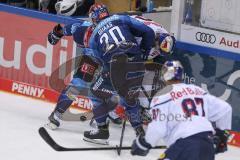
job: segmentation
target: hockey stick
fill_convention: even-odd
[[[141,91],[142,89],[143,93],[146,97],[150,105],[151,99],[151,98],[148,94],[144,87],[142,85],[141,87]]]
[[[39,133],[40,135],[48,145],[52,147],[55,151],[94,151],[92,150],[96,151],[113,150],[117,150],[117,148],[115,147],[100,147],[84,148],[67,148],[60,145],[56,143],[48,133],[46,129],[44,127],[40,127],[39,129]],[[152,149],[166,149],[166,146],[157,146]],[[122,150],[129,150],[131,149],[130,145],[129,147],[121,147]]]
[[[122,125],[122,130],[120,139],[120,143],[118,147],[118,145],[116,146],[118,155],[120,156],[122,148],[122,144],[125,130],[126,125],[126,121],[128,120],[124,119],[123,126]]]

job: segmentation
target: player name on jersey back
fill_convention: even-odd
[[[99,29],[98,34],[101,35],[102,35],[104,31],[114,26],[113,25],[110,21],[109,23],[108,23],[101,28]]]
[[[171,91],[170,94],[173,101],[178,100],[180,98],[184,98],[184,96],[195,95],[197,96],[206,94],[207,93],[202,90],[203,89],[193,87],[189,88],[191,87],[183,87],[185,88],[181,88],[181,90],[175,91]]]

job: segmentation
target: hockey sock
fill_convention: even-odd
[[[131,124],[133,128],[135,128],[141,125],[142,125],[140,111],[140,107],[139,103],[137,103],[134,105],[129,105],[126,103],[122,104],[126,107],[126,111],[129,121]]]
[[[60,113],[64,113],[71,105],[73,101],[74,100],[72,100],[66,95],[66,91],[65,90],[63,91],[62,92],[59,97],[57,103],[55,110],[56,111]]]

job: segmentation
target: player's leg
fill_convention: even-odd
[[[109,124],[108,117],[109,111],[115,109],[118,104],[118,100],[115,99],[119,99],[114,96],[112,96],[109,101],[104,100],[100,98],[95,97],[93,98],[92,96],[91,100],[93,103],[94,109],[93,107],[94,120],[95,120],[97,124],[97,128],[93,130],[87,131],[84,132],[84,140],[89,142],[101,144],[108,144],[108,139],[110,135],[109,130]],[[110,101],[112,102],[109,102]]]
[[[214,151],[212,138],[211,133],[207,132],[203,132],[186,138],[177,140],[177,141],[166,150],[165,153],[162,154],[158,160],[163,160],[167,159],[176,160],[214,160]]]
[[[122,105],[125,107],[125,111],[129,121],[131,125],[134,129],[136,133],[136,135],[141,135],[139,134],[144,135],[145,133],[145,132],[143,128],[143,124],[141,112],[141,108],[140,104],[138,100],[134,98],[135,99],[130,101],[132,102],[129,102],[129,98],[127,101],[126,98],[126,97],[121,99],[121,105]]]
[[[112,111],[117,105],[119,101],[119,99],[117,95],[113,93],[113,92],[109,84],[109,83],[108,79],[104,78],[102,77],[104,76],[100,76],[94,84],[92,85],[91,89],[92,97],[91,95],[91,100],[93,103],[93,110],[94,118],[97,124],[97,129],[95,130],[85,131],[84,134],[84,140],[95,143],[107,144],[107,140],[109,137],[109,127],[107,120],[109,111]]]
[[[112,110],[114,111],[110,111],[108,114],[108,116],[112,123],[113,121],[113,123],[118,125],[122,124],[122,120],[120,116],[116,113],[116,110]]]
[[[131,125],[134,129],[136,133],[136,135],[140,135],[140,134],[144,135],[145,133],[143,127],[143,123],[142,119],[141,108],[142,108],[140,104],[139,99],[140,88],[142,84],[142,76],[141,78],[142,73],[132,72],[134,73],[128,73],[128,78],[131,79],[132,77],[136,77],[139,76],[140,78],[136,81],[133,82],[135,83],[126,84],[130,81],[125,81],[124,84],[126,85],[120,85],[123,86],[118,88],[118,93],[121,97],[121,105],[125,107],[125,110],[130,123],[131,123]]]
[[[109,126],[107,121],[108,113],[109,112],[106,106],[106,103],[101,99],[97,97],[93,96],[92,95],[91,100],[92,102],[94,107],[93,108],[93,113],[94,117],[93,117],[97,124],[97,128],[92,130],[86,131],[84,133],[84,140],[89,142],[101,144],[108,144],[109,132]]]
[[[158,160],[164,160],[168,159],[175,160],[200,160],[198,156],[200,148],[198,142],[197,145],[195,141],[192,141],[192,144],[191,144],[187,141],[184,139],[179,139],[173,144],[162,154],[160,156]]]
[[[93,130],[87,131],[84,132],[84,140],[89,142],[101,144],[108,144],[108,139],[110,135],[109,130],[109,124],[108,117],[109,111],[111,111],[115,109],[119,102],[119,97],[116,95],[111,95],[111,97],[107,99],[105,99],[99,98],[93,95],[91,98],[91,100],[93,103],[93,108],[94,120],[95,120],[97,124],[97,128]]]
[[[122,120],[120,116],[117,114],[116,114],[115,110],[114,110],[117,104],[116,101],[120,101],[119,100],[117,95],[113,95],[115,94],[109,78],[109,75],[105,75],[105,73],[103,73],[103,75],[99,77],[95,84],[93,86],[91,90],[94,96],[95,95],[97,97],[106,101],[106,108],[107,106],[109,111],[108,116],[108,118],[115,124],[122,124]],[[117,100],[114,100],[114,98],[117,98]]]
[[[73,78],[72,80],[66,88],[66,89],[63,90],[58,98],[58,100],[55,108],[48,118],[49,122],[49,123],[46,124],[47,127],[51,129],[55,129],[59,127],[60,125],[60,121],[62,118],[62,116],[64,113],[71,105],[77,95],[86,95],[87,97],[88,93],[89,83],[88,83],[84,81],[79,78]]]
[[[66,94],[67,89],[66,89],[64,90],[63,90],[58,98],[58,100],[56,106],[54,110],[50,115],[48,118],[49,121],[45,126],[53,130],[57,129],[60,125],[60,121],[63,113],[70,107],[73,101],[73,100],[69,98]]]
[[[141,111],[141,107],[138,98],[139,98],[139,94],[140,92],[145,70],[145,67],[143,63],[138,63],[142,61],[140,55],[134,55],[133,57],[131,53],[127,53],[125,54],[117,55],[113,57],[112,58],[113,63],[111,65],[111,79],[115,89],[117,92],[121,97],[121,105],[125,107],[125,110],[130,123],[135,130],[137,135],[141,134],[145,134],[142,125]],[[131,55],[131,57],[130,58],[125,55]],[[134,62],[139,62],[137,63]]]
[[[189,137],[184,140],[185,146],[186,146],[182,153],[179,156],[180,160],[193,160],[191,159],[198,160],[214,160],[215,153],[214,150],[213,141],[213,137],[211,132],[202,132]]]
[[[215,158],[215,151],[213,141],[213,137],[211,133],[209,134],[210,133],[205,133],[205,136],[204,134],[200,136],[202,137],[199,137],[205,139],[201,141],[200,149],[201,151],[200,156],[200,160],[214,160]]]

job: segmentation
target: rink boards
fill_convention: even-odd
[[[71,18],[58,16],[7,6],[0,4],[0,16],[1,22],[5,22],[1,25],[0,38],[0,90],[2,90],[35,98],[43,100],[47,100],[52,102],[56,102],[59,92],[69,81],[72,75],[72,68],[75,64],[70,60],[75,57],[77,51],[76,47],[71,38],[63,38],[57,46],[51,46],[47,41],[46,36],[56,23],[67,23],[78,21]],[[188,42],[178,42],[176,50],[173,57],[181,60],[185,68],[185,81],[188,83],[196,83],[215,95],[229,102],[233,107],[233,129],[240,132],[240,105],[239,93],[240,63],[240,56],[235,53],[187,43]],[[91,109],[91,105],[88,99],[80,97],[76,103],[76,107],[87,109]],[[235,145],[240,146],[240,137],[238,132],[234,132],[230,143]],[[61,72],[57,72],[55,79],[53,83],[51,77],[58,69],[62,65]],[[51,84],[55,84],[58,88],[52,86]]]

